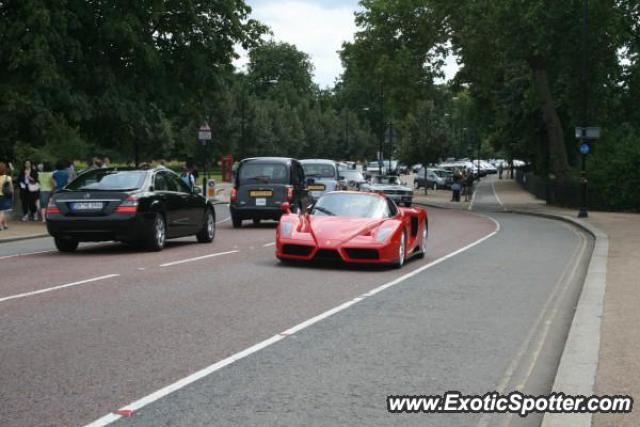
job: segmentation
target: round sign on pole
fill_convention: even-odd
[[[579,150],[581,154],[585,155],[589,153],[590,149],[589,145],[586,143],[584,143],[580,145]]]

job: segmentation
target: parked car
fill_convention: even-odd
[[[306,187],[308,183],[313,183],[312,177],[307,183],[303,168],[299,161],[291,158],[271,157],[246,158],[240,162],[235,177],[234,186],[231,191],[230,204],[231,217],[234,229],[241,227],[243,220],[252,220],[256,225],[262,220],[279,220],[282,213],[280,206],[284,202],[288,202],[294,212],[305,209],[309,204],[309,197]]]
[[[427,212],[421,208],[398,208],[395,203],[382,195],[358,192],[332,192],[324,195],[314,204],[308,215],[292,215],[286,202],[282,207],[285,213],[276,231],[276,257],[284,262],[292,260],[305,261],[326,261],[371,264],[385,264],[401,268],[407,259],[414,256],[420,258],[424,257],[427,249],[428,227]]]
[[[192,189],[175,173],[165,168],[161,167],[147,170],[126,170],[111,168],[91,170],[81,174],[61,191],[57,192],[50,198],[46,213],[47,230],[54,238],[56,247],[63,252],[71,252],[77,249],[79,242],[92,241],[120,241],[132,244],[141,244],[151,250],[162,250],[167,239],[195,235],[198,242],[213,242],[216,231],[214,206],[202,196],[200,188],[196,187]]]
[[[369,183],[361,185],[361,190],[364,191],[380,193],[385,195],[398,204],[403,204],[408,207],[412,206],[413,190],[404,183],[400,181],[400,178],[396,176],[375,176]]]
[[[313,183],[307,185],[307,188],[311,202],[317,199],[327,192],[343,189],[339,185],[339,181],[338,168],[335,161],[323,159],[305,159],[300,161],[304,171],[306,179],[313,178]],[[344,173],[344,171],[339,173]]]
[[[380,173],[385,176],[386,172],[386,168],[385,164],[380,162],[376,160],[377,161],[372,161],[367,164],[365,171],[365,177],[370,177],[380,175]]]
[[[342,181],[346,184],[346,189],[358,191],[363,184],[368,183],[362,173],[356,170],[346,170],[340,172],[341,176],[345,179]]]
[[[431,188],[435,190],[449,188],[453,181],[452,176],[453,174],[443,169],[427,169],[425,178],[425,169],[423,168],[417,172],[414,178],[414,189],[425,188],[423,187]]]

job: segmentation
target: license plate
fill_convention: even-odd
[[[271,197],[273,196],[273,192],[271,190],[265,191],[267,190],[263,190],[261,191],[250,191],[250,197]]]
[[[75,211],[78,210],[102,210],[103,206],[103,202],[74,202],[76,203],[71,203],[71,209]]]
[[[256,206],[266,206],[266,198],[255,198]]]
[[[309,185],[308,188],[309,191],[324,191],[326,187],[322,184],[317,184],[315,185]]]

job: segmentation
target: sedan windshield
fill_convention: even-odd
[[[381,177],[376,177],[374,182],[377,184],[390,185],[400,185],[400,182],[398,177],[392,176],[379,176]]]
[[[389,216],[389,209],[386,201],[380,197],[364,193],[360,194],[356,193],[331,193],[321,197],[315,204],[310,215],[325,216],[339,216],[365,218],[384,218]]]
[[[86,172],[80,175],[66,187],[67,190],[78,191],[90,190],[93,191],[121,191],[138,189],[143,185],[146,174],[146,171],[118,171],[106,169],[97,169]]]
[[[331,178],[336,179],[336,170],[334,166],[330,164],[312,163],[302,163],[305,175],[307,177]]]

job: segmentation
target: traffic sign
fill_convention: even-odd
[[[384,137],[386,145],[387,144],[393,144],[397,141],[398,135],[398,133],[396,129],[390,125],[385,132]]]
[[[601,135],[601,127],[576,127],[575,132],[576,139],[582,139],[591,141],[600,139]]]
[[[204,142],[208,141],[212,139],[212,134],[211,129],[207,123],[204,123],[199,129],[198,136],[198,140],[202,142]]]
[[[579,149],[580,153],[584,155],[588,154],[590,150],[590,146],[586,143],[584,143],[580,145]]]

